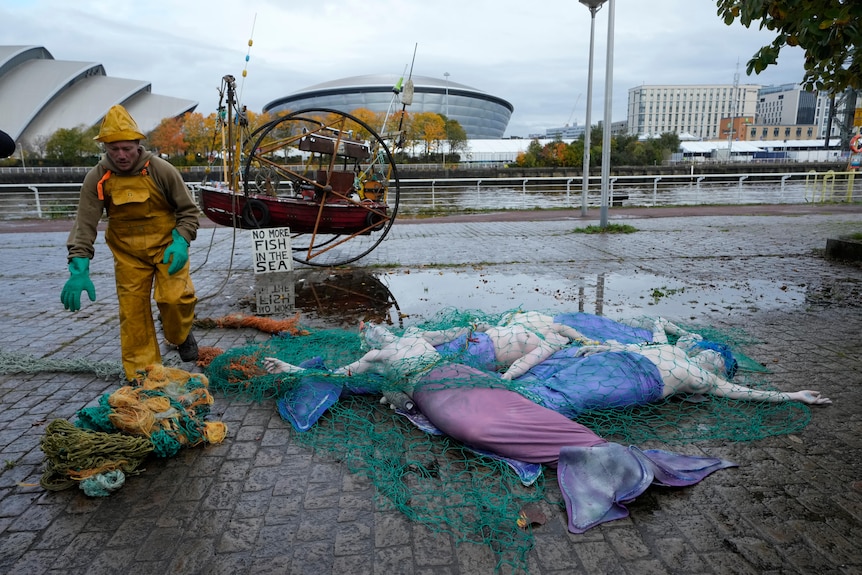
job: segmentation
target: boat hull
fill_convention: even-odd
[[[342,234],[369,233],[377,229],[388,216],[389,206],[383,202],[371,201],[354,202],[338,198],[332,201],[320,201],[298,197],[274,197],[266,195],[237,194],[225,187],[200,186],[199,191],[202,211],[210,220],[219,225],[245,229],[288,227],[292,233]]]

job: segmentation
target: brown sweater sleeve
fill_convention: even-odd
[[[190,243],[196,239],[197,232],[199,225],[199,217],[200,211],[194,200],[193,196],[183,180],[181,174],[173,165],[157,156],[153,155],[150,160],[150,173],[169,202],[174,207],[176,216],[176,228],[180,235]]]
[[[103,166],[97,165],[86,174],[81,188],[76,218],[67,240],[68,258],[84,257],[92,260],[95,250],[94,245],[97,234],[98,225],[105,208],[105,202],[98,199],[97,184],[106,171]]]

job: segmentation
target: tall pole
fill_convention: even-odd
[[[449,97],[448,80],[450,75],[448,72],[444,72],[445,82],[445,108],[446,122],[448,125],[449,119]],[[446,148],[443,153],[443,166],[446,170],[446,153],[449,145],[447,136]],[[445,125],[444,130],[445,132]],[[447,134],[448,137],[448,131]]]
[[[602,178],[600,228],[606,228],[608,223],[609,183],[610,166],[612,107],[613,73],[613,41],[614,19],[614,0],[608,0],[608,31],[605,88],[604,118],[602,152]]]
[[[728,132],[728,154],[727,161],[730,162],[732,158],[732,149],[735,124],[738,108],[737,109],[739,81],[739,62],[737,62],[737,66],[735,72],[730,105],[731,111],[731,117]]]
[[[587,95],[585,121],[583,165],[582,188],[581,216],[587,216],[587,201],[589,188],[590,162],[591,120],[591,113],[593,72],[594,50],[595,14],[606,0],[581,0],[581,3],[587,6],[591,14],[590,42],[589,49]]]

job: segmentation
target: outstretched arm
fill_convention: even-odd
[[[332,371],[333,374],[349,376],[353,374],[363,373],[374,371],[387,359],[388,355],[380,350],[370,350],[361,358],[347,365],[338,368]],[[264,368],[270,373],[299,373],[307,370],[306,369],[280,360],[273,357],[266,357],[263,361]]]
[[[685,340],[689,342],[696,342],[704,339],[700,335],[686,330],[662,317],[658,317],[654,322],[652,326],[654,343],[669,343],[668,335],[676,336],[678,341]]]
[[[585,345],[577,349],[575,353],[575,357],[583,357],[594,354],[612,351],[616,352],[625,351],[630,351],[637,352],[641,350],[640,346],[636,344],[622,344],[615,340],[607,340],[602,344],[591,344]]]
[[[821,396],[819,392],[808,390],[793,392],[767,391],[755,389],[730,382],[690,360],[684,350],[668,344],[663,345],[650,345],[641,347],[640,353],[651,360],[658,368],[664,385],[663,398],[678,393],[706,394],[740,400],[775,402],[797,401],[812,405],[821,405],[830,404],[831,400]]]
[[[689,335],[693,333],[686,330],[662,317],[656,318],[656,324],[665,334],[669,335],[680,336],[678,337]]]
[[[377,372],[379,366],[385,362],[391,355],[381,350],[373,349],[368,352],[359,359],[344,366],[338,368],[333,371],[334,374],[349,376],[355,374],[373,372]]]
[[[794,392],[786,393],[789,400],[798,401],[805,404],[812,405],[822,405],[831,404],[832,400],[821,395],[820,392],[812,390],[802,390]]]
[[[424,330],[413,328],[409,328],[405,331],[404,336],[413,336],[420,337],[424,339],[433,346],[441,345],[451,341],[465,334],[469,334],[472,330],[468,327],[461,327],[442,330]]]
[[[589,339],[576,329],[568,325],[557,323],[552,323],[550,327],[552,331],[565,337],[572,341],[585,345],[597,345],[599,342]]]
[[[537,365],[552,355],[557,350],[551,346],[543,343],[513,362],[510,366],[501,376],[502,379],[509,380],[515,379],[523,375],[533,367]]]
[[[688,331],[662,317],[641,316],[636,318],[622,320],[621,323],[632,327],[651,330],[652,334],[652,343],[663,344],[669,343],[668,335],[672,335],[678,338],[687,338],[693,341],[699,341],[703,339],[700,335]]]
[[[831,399],[822,396],[819,391],[807,390],[788,392],[759,390],[729,382],[713,373],[693,365],[679,366],[673,370],[662,370],[662,376],[665,386],[665,396],[678,392],[708,394],[740,400],[772,402],[778,403],[789,401],[796,401],[810,405],[826,405],[832,403]]]
[[[758,390],[736,384],[731,383],[709,372],[704,372],[715,380],[714,384],[706,392],[716,396],[727,397],[733,399],[753,401],[776,402],[796,401],[810,405],[825,405],[833,403],[831,399],[821,396],[820,392],[811,390],[803,390],[795,392],[786,392]]]
[[[267,372],[272,374],[281,373],[296,373],[305,371],[305,369],[283,361],[273,357],[266,357],[263,361],[263,365]]]

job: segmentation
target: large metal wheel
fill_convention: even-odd
[[[363,121],[349,114],[329,109],[308,109],[291,113],[275,120],[258,129],[249,140],[243,176],[246,208],[243,212],[244,227],[289,227],[294,261],[312,266],[330,267],[348,264],[365,256],[377,247],[389,232],[397,213],[400,189],[395,163],[389,146],[377,132]]]

